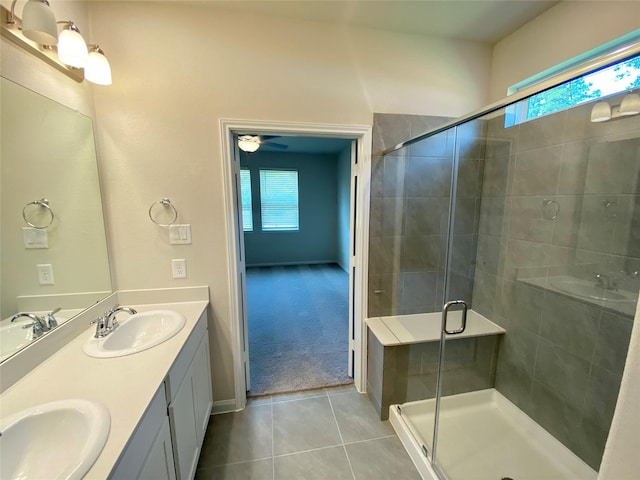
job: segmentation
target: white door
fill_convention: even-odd
[[[351,146],[351,153],[350,170],[351,174],[350,207],[349,263],[349,295],[348,299],[349,305],[349,339],[348,362],[348,375],[354,378],[356,316],[355,301],[355,296],[356,260],[356,244],[355,240],[356,226],[356,221],[358,185],[357,164],[357,141],[353,140]]]
[[[250,378],[249,348],[248,321],[246,298],[246,271],[245,252],[243,228],[242,211],[241,181],[240,174],[240,155],[237,140],[237,134],[233,134],[233,156],[232,160],[233,176],[234,180],[233,185],[234,204],[237,233],[237,249],[238,253],[237,258],[237,286],[238,294],[242,341],[242,363],[244,368],[245,384],[245,390],[249,391],[251,387]]]

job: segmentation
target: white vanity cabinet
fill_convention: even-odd
[[[209,345],[206,312],[200,317],[194,329],[180,351],[163,383],[158,389],[109,478],[116,480],[142,479],[155,480],[193,480],[212,406]]]
[[[173,458],[173,451],[168,418],[166,416],[158,432],[140,472],[136,478],[139,480],[176,480],[176,475],[175,466]]]
[[[133,479],[166,480],[175,480],[176,476],[171,439],[167,414],[167,402],[165,393],[164,383],[159,388],[131,438],[127,444],[126,448],[120,457],[117,464],[110,474],[109,479],[118,480]]]
[[[169,421],[173,446],[173,452],[177,480],[189,480],[194,478],[197,465],[212,405],[209,345],[206,318],[204,313],[194,331],[185,345],[170,371],[165,383],[167,391]]]

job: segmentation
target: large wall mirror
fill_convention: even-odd
[[[34,321],[25,315],[11,322],[12,317],[20,312],[33,313],[46,319],[46,313],[61,309],[53,315],[59,325],[112,292],[92,119],[4,78],[0,78],[1,103],[0,208],[0,362],[43,335],[29,327]]]

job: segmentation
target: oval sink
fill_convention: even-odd
[[[102,405],[82,399],[70,399],[45,404],[28,409],[4,419],[0,423],[0,478],[25,480],[49,478],[64,479],[81,479],[91,467],[101,452],[106,442],[110,427],[110,415],[107,409]]]
[[[101,338],[90,337],[84,344],[84,350],[87,355],[98,358],[125,356],[149,349],[167,340],[176,334],[184,327],[186,320],[181,313],[168,310],[155,310],[135,314],[125,319],[115,330],[105,337]]]

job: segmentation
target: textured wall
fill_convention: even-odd
[[[640,28],[640,9],[635,1],[615,0],[596,0],[594,1],[563,1],[537,17],[494,45],[492,64],[490,101],[494,101],[506,96],[508,87],[573,58],[585,52]]]

